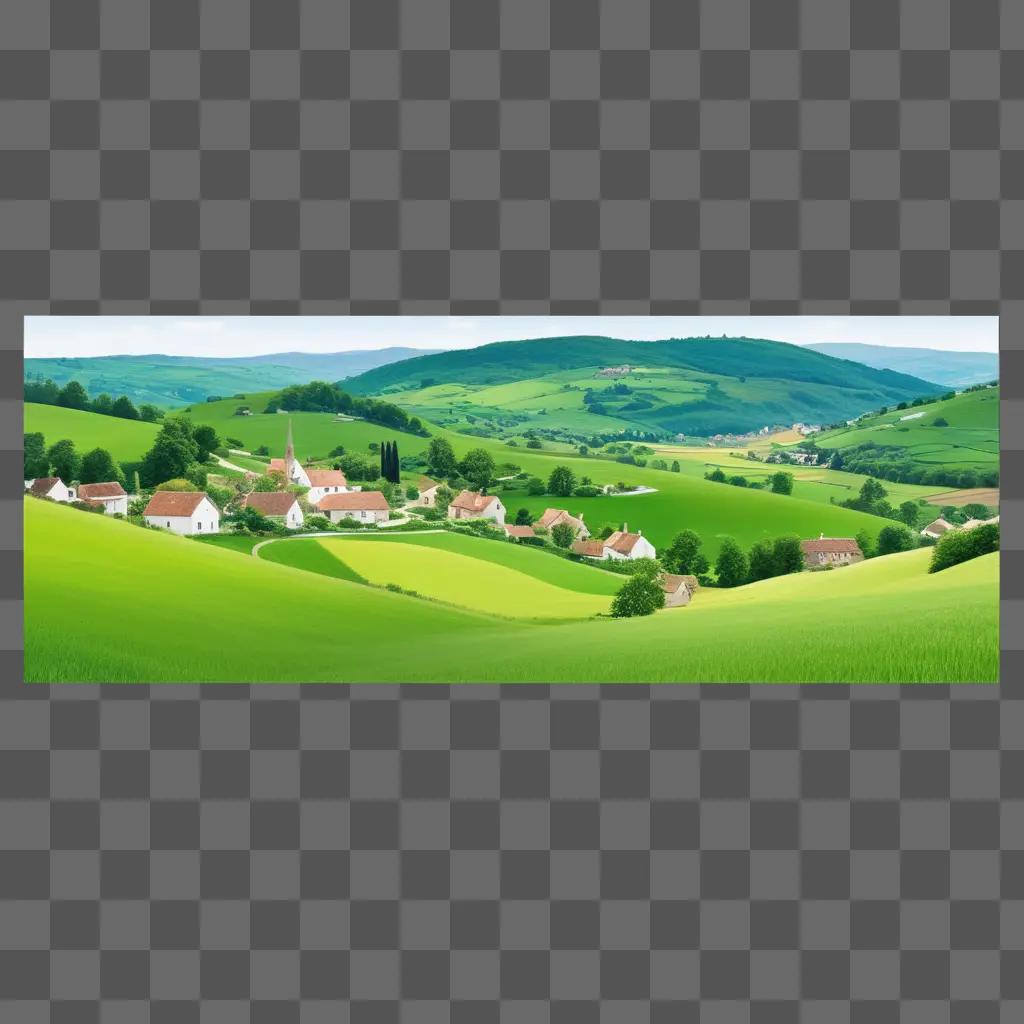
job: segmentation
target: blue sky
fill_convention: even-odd
[[[496,341],[564,335],[605,335],[638,340],[711,335],[760,337],[792,343],[847,342],[979,352],[998,351],[998,319],[994,317],[664,317],[616,316],[594,317],[539,316],[477,317],[148,317],[121,316],[117,317],[27,317],[25,323],[25,357],[79,357],[116,354],[159,354],[194,356],[244,356],[288,351],[333,352],[401,346],[420,348],[469,348]]]

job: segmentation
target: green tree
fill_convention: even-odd
[[[772,474],[770,478],[771,484],[771,492],[779,494],[788,495],[792,494],[794,478],[792,473],[783,471],[779,471]]]
[[[189,468],[199,460],[199,447],[194,438],[191,423],[187,418],[176,416],[167,418],[157,435],[153,446],[144,458],[140,470],[140,475],[145,486],[151,487],[166,480],[185,477]]]
[[[419,489],[415,485],[411,484],[407,486],[405,493],[407,500],[414,501],[418,499],[420,495]]]
[[[583,444],[583,445],[578,446],[578,454],[583,457],[586,457],[589,453],[589,449],[587,445]]]
[[[564,549],[568,549],[572,544],[575,539],[575,530],[569,523],[557,523],[551,530],[551,537],[554,544],[558,547]]]
[[[549,476],[547,487],[549,493],[557,496],[566,497],[570,496],[576,485],[576,476],[568,466],[560,465],[554,468]]]
[[[706,557],[700,551],[702,544],[701,538],[692,530],[686,529],[676,535],[663,556],[666,567],[671,573],[699,575],[707,572],[709,567]]]
[[[495,464],[493,459],[489,452],[481,448],[469,450],[459,466],[460,471],[474,489],[480,490],[488,486],[494,474]]]
[[[749,566],[747,557],[734,538],[726,536],[721,543],[719,553],[715,566],[719,585],[723,587],[735,587],[741,585],[747,581],[749,574]]]
[[[680,473],[680,464],[678,460],[674,460],[670,466],[671,472]]]
[[[436,508],[445,512],[455,496],[454,492],[448,487],[443,484],[439,486],[435,496]]]
[[[142,404],[139,408],[139,418],[145,422],[155,422],[160,418],[161,414],[160,410],[155,406],[151,404]]]
[[[989,511],[988,507],[980,503],[969,503],[962,507],[964,513],[968,518],[981,519],[989,518]]]
[[[102,415],[112,415],[113,401],[110,395],[106,393],[101,393],[92,401],[91,405],[92,411]]]
[[[436,437],[431,439],[426,452],[427,468],[429,474],[437,478],[447,478],[453,476],[456,471],[456,460],[453,447],[446,438]]]
[[[354,454],[348,454],[341,457],[336,464],[336,468],[340,468],[349,481],[357,482],[375,479],[377,475],[377,469],[361,456]]]
[[[76,380],[71,380],[60,391],[57,400],[58,405],[68,408],[86,410],[89,406],[89,398],[83,386]]]
[[[664,607],[665,597],[661,584],[657,578],[642,572],[629,577],[613,599],[611,607],[612,617],[629,617],[649,615]]]
[[[47,476],[49,472],[49,461],[46,454],[44,433],[38,432],[32,432],[24,435],[24,480],[31,480]]]
[[[211,453],[221,446],[221,442],[214,428],[207,425],[201,425],[194,428],[192,435],[199,452],[198,461],[203,462],[207,461]]]
[[[710,473],[706,474],[706,479],[716,482],[725,482],[727,478],[721,467],[715,467]]]
[[[932,425],[938,427],[945,427],[949,426],[948,420],[945,417],[939,416],[932,421]]]
[[[123,475],[120,467],[114,460],[109,451],[98,447],[85,454],[82,459],[79,478],[81,483],[117,482],[124,483]]]
[[[749,555],[749,574],[752,581],[767,579],[777,575],[775,564],[773,545],[771,541],[763,539],[757,541],[751,548]]]
[[[915,527],[918,521],[919,507],[916,502],[907,500],[902,503],[897,511],[897,518],[907,526],[911,528]]]
[[[134,420],[141,418],[139,412],[131,401],[127,396],[121,395],[113,403],[111,410],[111,415],[122,418]]]
[[[1000,533],[998,524],[988,524],[967,530],[952,530],[940,537],[933,550],[929,572],[937,572],[954,565],[982,555],[997,552],[999,548]]]
[[[75,450],[74,442],[69,439],[62,439],[50,447],[47,453],[48,462],[54,472],[66,485],[77,479],[81,465],[81,458]]]
[[[533,518],[527,508],[520,508],[517,512],[515,518],[515,525],[525,525],[527,526],[532,524]]]
[[[866,530],[862,530],[856,536],[857,543],[865,559],[872,558],[875,554],[875,541],[871,534]]]
[[[195,486],[190,479],[182,477],[164,481],[157,485],[153,490],[160,491],[187,492],[195,490]]]
[[[884,499],[889,494],[879,481],[873,478],[869,477],[862,486],[860,492],[860,500],[867,505],[871,505]]]
[[[885,555],[905,551],[914,547],[914,537],[903,525],[889,525],[882,528],[878,535],[876,551],[878,555]]]
[[[773,546],[773,555],[776,575],[783,575],[800,572],[804,569],[804,558],[800,540],[797,536],[790,535],[775,538]]]
[[[537,477],[530,477],[527,481],[526,485],[527,493],[534,496],[544,494],[546,489],[543,480]]]

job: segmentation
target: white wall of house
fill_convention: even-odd
[[[331,509],[326,512],[332,523],[338,523],[345,519],[352,519],[362,523],[373,523],[388,522],[389,510],[379,509]]]
[[[298,529],[304,524],[304,514],[296,501],[289,510],[284,518],[285,526],[290,529]]]
[[[338,485],[324,486],[311,487],[306,496],[306,500],[313,506],[318,505],[322,498],[328,494],[345,493],[351,490],[347,487]]]
[[[665,593],[665,607],[674,607],[686,605],[690,603],[691,596],[688,588],[685,585],[680,587],[678,591],[672,594]]]
[[[419,497],[410,503],[414,506],[425,507],[434,507],[436,504],[438,487],[435,486],[420,492]]]
[[[506,509],[500,500],[496,497],[478,517],[492,520],[500,526],[505,524]]]
[[[652,544],[645,538],[641,537],[634,545],[629,557],[630,559],[649,558],[656,558],[656,550]]]
[[[149,515],[143,516],[149,525],[165,529],[180,535],[198,535],[211,534],[219,532],[220,513],[216,507],[205,497],[189,517],[183,516],[175,517],[169,516]]]
[[[103,502],[105,514],[110,515],[118,514],[127,515],[128,507],[128,495],[90,499]]]

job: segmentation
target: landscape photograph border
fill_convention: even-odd
[[[0,1010],[28,1021],[369,1021],[530,1022],[998,1021],[1024,1017],[1024,288],[1022,7],[1000,0],[715,0],[581,0],[501,5],[494,0],[306,0],[292,4],[181,0],[12,0],[0,6],[0,34],[13,57],[0,86],[0,468],[0,959]],[[999,314],[1001,362],[1001,683],[997,686],[247,686],[25,686],[23,668],[22,318],[28,314],[529,313]]]

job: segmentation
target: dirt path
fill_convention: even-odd
[[[215,453],[211,453],[212,457],[220,467],[229,469],[244,475],[247,474],[252,473],[252,471],[236,465],[224,459]]]

